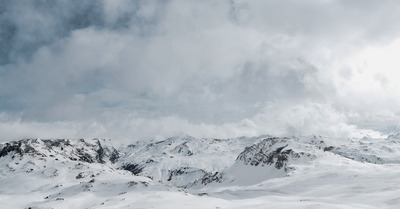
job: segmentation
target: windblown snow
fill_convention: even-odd
[[[317,136],[303,137],[275,137],[271,136],[243,137],[228,139],[199,139],[187,136],[169,138],[162,141],[140,142],[116,148],[111,145],[110,141],[95,139],[90,140],[54,139],[50,140],[36,139],[28,139],[0,144],[0,208],[124,208],[290,208],[400,208],[400,196],[400,134],[396,134],[383,138],[340,139]]]

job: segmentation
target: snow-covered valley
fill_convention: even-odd
[[[400,134],[383,138],[337,139],[317,136],[303,137],[275,137],[271,136],[243,137],[228,139],[199,139],[191,137],[174,137],[161,141],[139,142],[114,148],[110,141],[94,139],[90,140],[56,139],[52,140],[28,139],[0,144],[0,208],[400,208],[400,157]]]

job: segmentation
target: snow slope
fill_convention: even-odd
[[[400,134],[385,138],[337,139],[313,136],[307,137],[275,137],[267,136],[226,139],[198,139],[191,137],[173,137],[162,141],[142,142],[117,148],[110,146],[108,141],[95,139],[91,140],[51,140],[29,139],[0,144],[0,208],[235,208],[400,208],[400,166],[398,157],[400,153]]]

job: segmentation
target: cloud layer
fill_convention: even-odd
[[[351,1],[328,0],[324,1],[249,1],[243,0],[221,1],[184,1],[176,0],[144,1],[105,0],[101,1],[32,1],[26,2],[6,1],[0,11],[0,136],[3,140],[25,137],[107,137],[125,141],[182,134],[204,137],[228,137],[244,135],[274,134],[281,135],[314,134],[346,136],[395,132],[399,130],[400,109],[399,62],[396,55],[400,52],[399,25],[400,7],[396,1]]]

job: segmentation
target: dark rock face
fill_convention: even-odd
[[[53,147],[58,147],[71,146],[70,140],[60,139],[57,139],[53,140],[41,140],[45,143],[43,144],[46,144],[49,150],[50,149]],[[81,139],[80,141],[82,141]]]
[[[90,163],[100,163],[105,164],[107,159],[113,163],[118,159],[119,155],[118,151],[115,148],[107,146],[103,146],[98,139],[90,141],[86,141],[82,139],[78,140],[71,140],[59,139],[51,140],[29,139],[24,140],[15,141],[8,143],[0,144],[0,158],[10,154],[14,157],[17,155],[22,156],[26,154],[43,157],[57,157],[56,160],[61,158],[59,157],[67,158],[74,161],[78,161]]]
[[[81,161],[89,163],[93,163],[97,161],[98,157],[98,155],[94,156],[94,157],[88,153],[86,153],[84,149],[81,149],[80,148],[76,149],[77,153],[76,151],[76,156],[77,156],[79,161]],[[100,161],[99,163],[101,163]]]
[[[5,145],[0,147],[0,157],[6,156],[7,155],[11,152],[14,152],[19,154],[22,155],[23,151],[21,148],[21,142],[11,142],[11,145],[10,143],[6,143]]]
[[[287,171],[291,169],[288,165],[288,161],[298,159],[302,157],[314,158],[311,154],[303,152],[295,152],[290,148],[288,148],[290,142],[297,139],[281,138],[267,138],[260,142],[249,147],[246,147],[244,151],[240,153],[236,160],[241,161],[246,165],[257,166],[273,166],[277,169],[283,169]]]
[[[9,143],[1,144],[0,145],[0,157],[3,157],[9,154],[11,154],[13,158],[17,155],[22,156],[25,154],[29,154],[36,155],[44,157],[46,156],[45,154],[41,153],[34,148],[31,144],[32,141],[36,141],[35,140],[25,139],[27,140],[13,141]]]
[[[120,156],[120,153],[115,149],[114,149],[111,154],[110,159],[111,163],[116,163],[118,160]]]
[[[98,162],[104,164],[105,162],[103,158],[104,158],[106,154],[105,151],[101,145],[100,141],[98,140],[97,139],[97,144],[99,148],[98,149],[96,152],[97,152],[96,159]]]
[[[181,167],[181,168],[168,171],[168,176],[167,181],[172,183],[178,187],[185,188],[186,188],[191,185],[195,181],[201,178],[208,173],[202,169],[198,168],[190,167]]]
[[[187,144],[187,142],[185,142],[175,147],[171,152],[171,153],[184,155],[185,156],[191,156],[195,153],[192,152]]]
[[[223,173],[216,172],[214,173],[208,173],[205,175],[203,177],[200,181],[201,181],[201,184],[206,185],[213,182],[222,183],[223,175]]]
[[[131,172],[135,175],[140,174],[143,170],[144,167],[143,167],[138,164],[125,164],[127,165],[123,165],[122,168],[122,169],[127,170]]]
[[[75,178],[77,179],[81,179],[85,177],[83,172],[79,173]]]
[[[171,181],[174,176],[177,176],[187,174],[187,171],[188,167],[184,167],[182,168],[170,171],[169,172],[169,173],[167,181]]]

